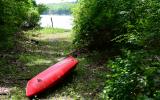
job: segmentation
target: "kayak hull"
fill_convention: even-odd
[[[37,75],[30,80],[28,82],[26,88],[26,95],[27,97],[31,97],[35,95],[37,95],[37,94],[42,92],[48,88],[57,84],[59,80],[60,80],[68,74],[71,70],[75,68],[78,63],[78,62],[74,57],[70,56],[68,57],[63,60],[59,62],[54,65],[50,66],[50,67]]]

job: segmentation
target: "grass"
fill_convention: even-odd
[[[33,37],[38,35],[39,34],[44,34],[42,33],[48,34],[61,33],[66,33],[71,31],[68,29],[54,28],[49,27],[47,28],[36,28],[32,30],[27,31],[27,34],[34,36]]]
[[[70,31],[68,30],[57,29],[53,29],[49,28],[50,29],[43,29],[33,30],[25,32],[27,35],[26,34],[26,39],[23,39],[18,43],[24,46],[22,47],[17,47],[18,50],[16,52],[4,53],[0,55],[4,55],[0,58],[0,87],[6,87],[11,89],[11,93],[5,96],[6,99],[7,98],[12,98],[12,100],[28,100],[28,99],[25,95],[25,88],[27,81],[40,72],[44,70],[53,64],[54,64],[64,57],[70,52],[73,50],[72,43],[72,35]],[[103,55],[101,55],[94,53],[90,53],[88,54],[82,54],[78,57],[79,63],[74,71],[64,79],[63,79],[61,83],[55,87],[50,88],[41,94],[36,97],[36,99],[71,99],[98,99],[106,79],[106,74],[108,70],[101,64],[98,64],[99,60],[99,58]],[[4,97],[0,95],[0,99]]]

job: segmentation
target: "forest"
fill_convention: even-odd
[[[63,14],[67,15],[71,15],[72,11],[73,6],[74,8],[75,2],[67,2],[69,3],[65,2],[67,3],[58,3],[48,4],[44,5],[49,9],[42,13],[46,15],[47,14],[57,14],[62,15]]]
[[[55,87],[50,88],[41,94],[35,96],[33,99],[76,99],[110,100],[160,100],[160,22],[160,0],[80,0],[75,4],[64,4],[56,5],[52,4],[46,6],[42,4],[38,4],[33,0],[0,0],[0,14],[0,70],[0,99],[9,98],[16,100],[28,99],[25,95],[25,86],[28,80],[47,68],[51,65],[59,61],[71,52],[74,52],[77,56],[79,63],[72,73],[59,84]],[[39,25],[40,15],[46,13],[48,8],[56,10],[59,12],[65,9],[67,13],[72,13],[74,18],[73,30],[53,28],[41,28]],[[7,92],[2,91],[4,88]]]

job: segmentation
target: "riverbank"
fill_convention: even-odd
[[[67,54],[73,50],[72,41],[73,40],[71,31],[69,30],[57,29],[47,28],[49,29],[38,29],[25,32],[26,36],[25,35],[25,40],[19,40],[20,44],[23,44],[23,47],[19,48],[18,52],[7,53],[3,55],[3,58],[0,58],[0,87],[4,87],[8,89],[9,91],[7,95],[0,95],[0,99],[3,98],[11,98],[14,100],[22,100],[28,99],[25,95],[25,88],[27,81],[40,72],[59,61],[64,57],[66,57]],[[46,91],[36,97],[36,98],[41,99],[59,99],[57,100],[66,99],[97,99],[102,91],[106,78],[107,69],[102,65],[104,64],[99,64],[99,58],[101,57],[99,54],[95,53],[92,54],[90,53],[86,54],[80,54],[77,59],[79,60],[79,63],[75,70],[66,78],[58,85],[55,87],[50,88]]]

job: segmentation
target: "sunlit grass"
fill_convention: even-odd
[[[27,66],[40,65],[47,64],[51,64],[51,60],[47,59],[47,57],[44,58],[42,55],[20,55],[19,60],[22,62],[26,63]]]
[[[72,31],[68,29],[55,28],[49,27],[47,28],[38,28],[31,30],[27,31],[27,34],[29,34],[33,36],[35,36],[39,34],[50,34],[63,33]]]
[[[11,100],[29,100],[25,95],[25,91],[24,93],[25,90],[19,87],[13,87],[9,98]]]

